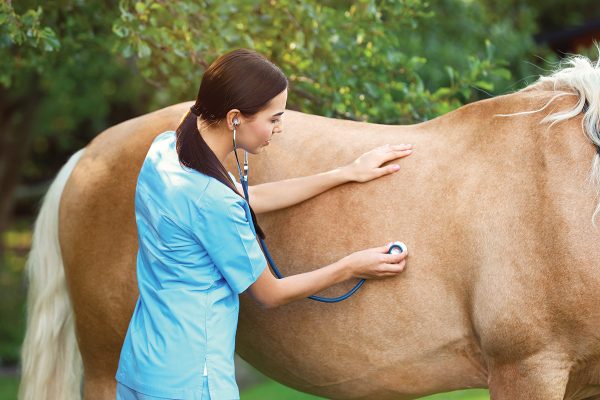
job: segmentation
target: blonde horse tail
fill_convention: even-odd
[[[68,161],[61,169],[46,193],[34,225],[31,250],[26,261],[25,272],[28,285],[27,304],[27,327],[21,350],[21,380],[19,391],[19,400],[62,399],[80,399],[83,368],[75,334],[73,310],[68,295],[58,234],[59,203],[67,180],[85,149],[81,149],[70,157]]]
[[[583,113],[582,129],[598,150],[594,156],[588,181],[595,186],[597,197],[600,196],[600,64],[600,57],[595,63],[583,55],[572,55],[562,60],[551,75],[540,77],[536,83],[522,90],[530,90],[539,85],[550,85],[557,93],[539,110],[520,112],[512,114],[496,114],[502,116],[528,114],[541,111],[548,107],[557,97],[578,95],[578,101],[572,108],[552,113],[542,119],[541,123],[550,122],[550,126],[562,121],[567,120]],[[592,216],[592,222],[595,227],[595,217],[600,211],[600,203],[598,203]],[[600,47],[595,43],[596,47],[600,54]]]

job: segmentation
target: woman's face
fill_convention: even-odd
[[[236,136],[239,135],[241,139],[239,145],[252,154],[259,154],[269,143],[274,134],[282,133],[282,115],[285,109],[287,100],[287,87],[286,89],[270,100],[265,109],[257,113],[250,119],[239,116],[240,124],[237,128],[237,132]]]

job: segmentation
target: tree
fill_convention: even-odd
[[[289,105],[303,111],[327,116],[387,123],[410,123],[434,117],[462,105],[471,99],[472,86],[492,86],[484,77],[500,75],[506,79],[510,76],[502,61],[495,58],[491,43],[480,37],[474,39],[482,50],[463,70],[447,69],[447,84],[430,89],[424,83],[419,73],[428,67],[419,48],[406,48],[406,38],[412,35],[416,37],[421,26],[432,20],[434,13],[420,0],[355,1],[350,3],[341,1],[240,1],[236,4],[208,0],[197,2],[183,0],[167,1],[155,0],[133,1],[122,0],[120,4],[121,16],[114,26],[115,33],[122,38],[119,49],[125,57],[135,57],[137,64],[147,79],[160,85],[168,82],[169,99],[189,99],[194,96],[203,71],[213,59],[223,52],[238,47],[252,48],[262,53],[282,68],[290,80]],[[154,104],[162,104],[166,91],[160,90]],[[436,63],[431,68],[443,67]]]
[[[48,2],[43,6],[34,6],[35,2],[24,1],[15,6],[4,0],[0,5],[0,58],[11,61],[0,64],[0,224],[0,233],[5,229],[9,221],[16,187],[24,172],[35,181],[45,181],[53,177],[64,162],[66,155],[83,146],[99,131],[114,122],[145,111],[144,105],[139,103],[143,81],[123,58],[115,57],[112,49],[116,38],[111,29],[112,22],[119,16],[118,8],[101,1],[66,1]],[[56,153],[61,157],[46,157]]]
[[[0,64],[0,194],[0,232],[6,226],[16,185],[23,177],[29,182],[44,182],[53,177],[68,155],[83,146],[101,130],[124,119],[195,96],[204,69],[220,54],[240,46],[257,50],[279,65],[290,79],[289,108],[326,116],[391,124],[408,124],[433,118],[469,102],[518,89],[536,78],[546,65],[531,54],[554,61],[548,49],[536,45],[531,37],[539,31],[538,22],[562,7],[557,0],[546,2],[441,0],[429,3],[422,0],[359,0],[351,2],[340,0],[239,0],[233,3],[214,0],[144,0],[98,1],[51,0],[43,3],[24,0],[15,5],[6,0],[0,3],[0,57],[11,62]],[[569,20],[579,20],[588,12],[583,8],[579,11],[569,10]],[[593,0],[575,0],[589,8]]]

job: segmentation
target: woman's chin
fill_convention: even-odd
[[[258,147],[260,148],[251,149],[247,150],[248,153],[254,155],[259,154],[263,151],[262,148],[263,147]]]
[[[259,154],[266,150],[264,149],[269,146],[268,145],[268,144],[264,143],[255,148],[247,150],[249,154]]]

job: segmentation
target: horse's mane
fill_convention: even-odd
[[[544,106],[536,110],[525,111],[509,114],[496,114],[496,116],[512,116],[536,113],[544,110],[556,99],[565,96],[578,96],[578,101],[574,106],[568,109],[555,112],[548,115],[541,119],[540,123],[550,122],[550,127],[556,123],[570,119],[582,113],[584,114],[582,121],[582,129],[596,147],[597,151],[593,160],[590,180],[596,188],[597,195],[600,195],[600,57],[595,63],[585,56],[579,55],[572,55],[560,61],[554,71],[549,76],[540,76],[538,80],[517,92],[546,91],[551,92],[551,97]],[[596,208],[592,217],[592,221],[595,226],[595,217],[600,211],[600,202]],[[596,45],[599,52],[600,48]]]

